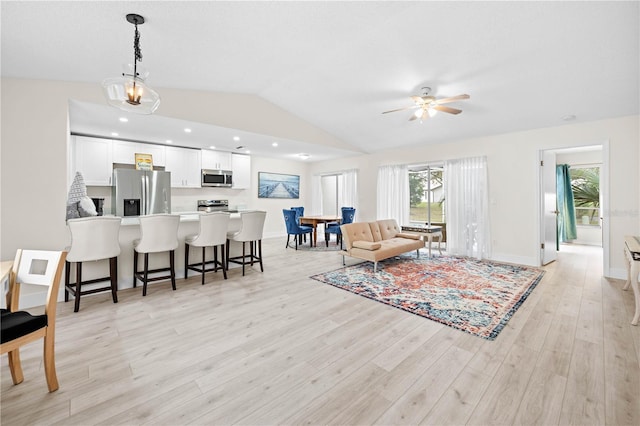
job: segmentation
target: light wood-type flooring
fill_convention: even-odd
[[[198,276],[178,281],[175,293],[168,283],[151,283],[147,297],[141,297],[141,288],[119,291],[119,304],[112,303],[108,292],[83,298],[80,312],[73,314],[73,303],[60,303],[57,325],[56,354],[60,390],[47,393],[39,342],[21,350],[25,381],[16,387],[12,385],[5,355],[1,358],[1,423],[8,426],[43,424],[85,425],[278,424],[435,424],[640,425],[640,327],[630,326],[634,302],[631,291],[622,291],[623,281],[602,279],[601,248],[564,246],[557,261],[547,266],[544,278],[494,342],[488,341],[307,278],[342,266],[337,253],[284,249],[284,238],[264,240],[264,274],[255,268],[242,277],[239,269],[232,270],[226,282],[220,273],[209,275],[203,287]]]

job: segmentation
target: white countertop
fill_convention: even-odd
[[[175,212],[171,214],[180,215],[180,223],[191,222],[195,222],[199,221],[199,217],[202,212],[194,211],[186,211],[182,212]],[[138,215],[133,217],[122,217],[121,225],[124,226],[139,225],[139,219]],[[230,213],[230,219],[240,219],[241,217],[240,213]]]

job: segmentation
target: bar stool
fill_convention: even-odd
[[[261,272],[263,272],[262,252],[261,243],[266,212],[264,211],[253,211],[251,212],[245,212],[241,213],[241,220],[242,224],[240,230],[236,232],[231,232],[227,233],[227,269],[230,262],[243,265],[243,277],[245,274],[245,265],[249,263],[252,267],[255,261],[259,261]],[[230,241],[242,242],[242,256],[230,257]],[[246,255],[246,245],[247,241],[250,245],[250,254]],[[257,254],[256,251],[256,244],[257,246]]]
[[[224,279],[227,279],[225,246],[228,226],[231,214],[223,212],[201,213],[199,220],[200,226],[198,234],[185,236],[185,280],[189,269],[201,273],[202,286],[205,280],[205,272],[218,271],[218,267],[222,268]],[[190,246],[198,247],[202,247],[202,261],[198,263],[189,264],[189,256]],[[205,251],[206,247],[213,247],[213,260],[205,261]],[[221,261],[218,261],[218,246],[220,246],[221,252]],[[213,267],[207,269],[206,264],[213,264]]]
[[[79,312],[80,296],[111,290],[113,302],[117,304],[117,287],[118,283],[117,258],[121,251],[119,241],[119,231],[122,218],[114,217],[95,216],[68,220],[67,222],[71,235],[71,246],[64,250],[68,252],[65,264],[65,302],[69,301],[69,293],[75,297],[74,312]],[[90,280],[82,281],[82,263],[91,261],[104,260],[109,258],[109,276]],[[106,281],[110,280],[110,285],[104,287],[82,290],[82,286]],[[71,263],[76,263],[76,276],[75,283],[70,283],[71,269]]]
[[[177,233],[180,219],[180,215],[160,214],[140,216],[140,226],[141,238],[133,241],[134,255],[134,277],[133,286],[135,289],[138,279],[143,283],[143,296],[146,296],[147,288],[147,283],[171,278],[172,289],[176,291],[175,274],[175,250],[178,246],[178,242]],[[150,253],[167,252],[169,252],[170,267],[149,270],[148,262]],[[144,253],[144,267],[143,271],[138,271],[138,253]],[[171,273],[168,275],[150,277],[147,275],[168,271]]]

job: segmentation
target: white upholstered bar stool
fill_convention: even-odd
[[[245,265],[250,264],[252,267],[255,261],[259,262],[261,271],[263,272],[262,252],[261,243],[266,212],[264,211],[241,212],[241,229],[236,232],[229,232],[227,235],[227,270],[229,262],[231,262],[242,265],[243,271],[243,277],[245,274]],[[230,241],[242,242],[242,256],[230,257]],[[250,244],[250,253],[246,254],[246,243]]]
[[[176,291],[175,274],[175,250],[178,246],[178,240],[177,235],[180,219],[180,215],[160,214],[140,216],[140,226],[141,238],[133,241],[134,255],[134,276],[133,287],[136,287],[137,279],[143,283],[143,296],[146,296],[147,288],[147,283],[167,279],[171,279],[172,289]],[[169,267],[159,268],[149,270],[149,253],[169,252]],[[144,266],[142,271],[138,271],[138,258],[140,253],[144,254]],[[154,274],[168,271],[169,275],[149,277],[149,274]]]
[[[202,213],[199,218],[199,233],[194,235],[189,235],[185,237],[185,280],[190,269],[201,273],[201,282],[204,286],[205,278],[205,273],[211,271],[218,272],[218,267],[222,268],[224,279],[227,279],[226,260],[226,245],[227,231],[230,218],[230,214],[225,212]],[[197,263],[189,264],[189,258],[190,246],[201,247],[202,255],[201,262]],[[207,247],[213,247],[213,260],[206,261],[205,251]],[[221,254],[221,261],[218,260],[218,248],[220,248]],[[212,264],[212,267],[206,268],[207,264]]]
[[[117,288],[118,282],[117,257],[120,253],[119,232],[122,218],[116,217],[95,216],[68,220],[67,224],[71,234],[71,246],[66,248],[67,254],[65,265],[65,302],[69,300],[69,293],[75,297],[74,312],[78,312],[80,304],[80,296],[111,290],[113,302],[117,304]],[[82,280],[82,263],[109,259],[109,276],[90,280]],[[86,290],[82,290],[82,286],[103,282],[110,280],[110,285]],[[70,283],[71,269],[72,262],[76,264],[76,274],[75,283]]]

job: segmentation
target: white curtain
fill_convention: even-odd
[[[358,212],[357,175],[357,170],[353,170],[349,170],[342,172],[341,186],[341,190],[339,191],[340,197],[338,201],[338,207],[354,207],[356,210],[356,216]]]
[[[491,241],[488,208],[488,178],[486,157],[474,157],[447,161],[444,165],[444,180],[447,245],[448,254],[468,256],[479,259],[491,257]]]
[[[377,219],[395,219],[400,226],[405,225],[409,223],[409,207],[410,203],[409,188],[408,165],[394,165],[392,166],[381,166],[378,171],[377,188]]]
[[[323,210],[322,190],[321,183],[321,175],[313,175],[312,178],[312,187],[311,208],[308,214],[311,215],[318,215],[322,214]]]

